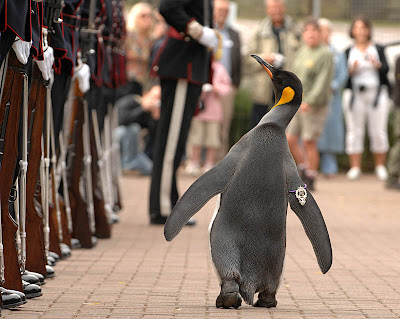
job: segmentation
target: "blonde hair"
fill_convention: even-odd
[[[132,7],[129,11],[127,18],[127,23],[126,25],[127,31],[137,31],[137,19],[140,13],[145,9],[150,9],[153,13],[153,9],[152,6],[147,3],[143,2],[139,2],[132,6]],[[152,30],[148,31],[151,32],[151,31]]]
[[[333,27],[333,25],[331,21],[329,19],[325,18],[322,18],[318,19],[318,24],[321,26],[325,26],[330,30],[332,31]]]

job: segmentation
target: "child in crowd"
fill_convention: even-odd
[[[194,117],[192,121],[188,142],[190,146],[189,157],[189,162],[186,168],[187,173],[195,176],[201,173],[201,158],[203,147],[206,148],[205,162],[202,170],[203,174],[215,165],[217,151],[220,146],[220,134],[221,124],[223,117],[222,100],[232,91],[231,80],[229,75],[222,64],[217,61],[213,61],[212,66],[213,75],[212,80],[212,84],[207,84],[203,85],[201,99],[204,107],[199,114]]]

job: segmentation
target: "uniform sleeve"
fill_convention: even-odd
[[[165,19],[167,23],[173,27],[179,32],[186,32],[187,24],[194,19],[194,18],[187,14],[185,7],[189,6],[193,0],[162,0],[160,4],[160,8],[159,10],[161,14]],[[199,1],[201,0],[194,0]]]
[[[326,96],[326,90],[330,90],[330,84],[332,79],[333,69],[333,59],[331,54],[332,53],[328,52],[322,56],[320,62],[317,67],[320,71],[317,75],[314,80],[313,86],[307,95],[304,96],[304,102],[305,102],[313,107],[316,106],[320,106],[319,103],[321,96]]]

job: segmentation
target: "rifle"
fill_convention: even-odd
[[[25,273],[26,255],[26,184],[26,177],[28,164],[27,159],[28,152],[27,148],[28,138],[28,77],[24,77],[23,99],[22,122],[22,157],[19,163],[20,167],[19,172],[19,176],[16,181],[16,191],[18,191],[19,197],[15,206],[16,206],[17,210],[15,212],[16,219],[18,226],[18,231],[17,240],[20,236],[21,246],[19,257],[21,257],[19,261],[21,274]],[[18,246],[18,240],[17,242],[17,248]]]
[[[76,82],[74,91],[75,97],[79,98],[83,107],[84,119],[82,136],[83,138],[84,166],[85,187],[87,210],[90,230],[99,237],[106,238],[110,238],[110,228],[107,216],[105,212],[105,204],[100,191],[97,187],[99,179],[97,175],[98,171],[96,166],[97,162],[97,157],[95,162],[92,161],[92,155],[96,157],[96,152],[94,148],[94,139],[90,125],[89,110],[87,102]],[[81,44],[83,55],[83,59],[86,60],[87,55],[95,52],[93,48],[94,41],[92,37],[100,32],[95,29],[95,13],[97,1],[91,0],[89,13],[88,24],[87,28],[82,28],[80,33],[81,39]],[[76,109],[73,117],[77,116]],[[80,142],[80,136],[76,141]],[[79,129],[79,122],[76,123]],[[93,143],[89,143],[91,139]]]
[[[57,185],[59,185],[58,180],[58,176],[55,171],[57,164],[57,160],[55,143],[54,128],[53,119],[52,108],[50,108],[49,121],[50,119],[50,134],[51,158],[51,162],[52,166],[50,172],[52,189],[51,196],[51,204],[50,202],[51,211],[49,215],[50,225],[50,245],[49,247],[50,251],[54,252],[61,256],[61,251],[60,244],[63,240],[63,233],[61,216],[62,214],[62,206],[60,202],[60,199]]]
[[[103,134],[104,144],[104,157],[106,169],[106,173],[107,185],[109,185],[109,190],[110,202],[112,206],[113,211],[112,216],[116,214],[113,212],[119,210],[120,205],[121,205],[120,201],[119,188],[118,177],[114,175],[116,172],[114,166],[115,157],[115,153],[113,149],[112,126],[112,108],[111,103],[108,107],[108,111],[105,117],[104,122],[104,130]]]
[[[49,83],[43,80],[41,73],[36,64],[34,64],[28,109],[29,114],[28,119],[29,125],[28,144],[29,164],[27,173],[26,192],[26,235],[27,239],[26,248],[27,256],[26,265],[29,270],[46,275],[46,262],[44,244],[43,221],[42,208],[39,203],[37,197],[39,184],[38,183],[38,174],[41,161],[41,142],[44,120],[44,115],[46,100],[46,94]]]
[[[122,209],[122,204],[120,186],[119,179],[121,175],[120,145],[115,135],[116,128],[118,127],[118,109],[114,106],[109,112],[111,111],[111,129],[110,133],[111,137],[112,161],[115,164],[112,166],[113,170],[113,184],[115,192],[115,200],[114,211],[118,211]]]
[[[43,0],[46,4],[44,12],[44,16],[45,16],[47,23],[47,27],[49,31],[53,31],[53,25],[54,23],[58,24],[64,21],[60,18],[62,9],[64,6],[64,1],[62,0]],[[37,1],[41,2],[41,0],[34,0]]]
[[[70,199],[73,227],[73,237],[79,240],[83,248],[91,248],[95,245],[92,240],[93,228],[93,223],[90,219],[90,213],[87,207],[87,202],[82,197],[79,186],[80,184],[81,172],[83,171],[84,153],[83,139],[84,129],[84,121],[85,117],[84,112],[84,96],[80,90],[78,81],[76,81],[74,87],[74,94],[75,98],[73,103],[73,107],[71,119],[71,127],[74,131],[69,135],[73,137],[74,151],[71,159],[70,180],[70,186],[69,193],[71,194]],[[87,160],[85,165],[87,165]]]
[[[104,168],[99,129],[97,116],[97,112],[93,108],[92,113],[92,128],[90,132],[91,144],[91,151],[93,159],[92,164],[92,173],[93,171],[92,179],[94,187],[93,192],[94,198],[96,225],[96,237],[101,238],[111,238],[111,219],[112,209],[106,195],[108,190],[106,185]]]
[[[93,200],[93,194],[92,173],[91,168],[92,160],[90,147],[90,143],[89,128],[90,124],[88,112],[88,104],[86,99],[83,99],[84,122],[83,125],[83,138],[84,160],[85,184],[86,195],[87,201],[87,210],[89,218],[90,224],[90,229],[92,233],[95,233],[95,218]]]
[[[9,213],[8,205],[9,201],[9,195],[13,184],[14,174],[14,170],[18,153],[17,146],[19,115],[22,88],[27,79],[27,76],[21,64],[18,60],[13,50],[10,50],[4,62],[4,66],[7,70],[1,97],[0,110],[1,127],[0,132],[0,156],[1,168],[0,170],[1,212],[4,266],[4,278],[3,287],[22,291],[22,284],[20,271],[15,243],[15,236],[18,229],[17,225]]]
[[[63,133],[61,130],[59,137],[60,152],[59,163],[57,167],[57,175],[62,177],[58,180],[60,184],[61,179],[63,183],[63,191],[64,201],[60,196],[60,202],[64,203],[65,211],[61,216],[62,220],[63,238],[62,242],[66,244],[70,247],[72,246],[71,241],[71,235],[73,231],[71,211],[70,204],[68,188],[67,174],[66,163],[66,157],[67,153],[65,148],[64,141]],[[60,185],[56,183],[56,189],[58,190]]]

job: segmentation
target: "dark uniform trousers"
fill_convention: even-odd
[[[201,86],[191,83],[184,79],[175,80],[165,79],[161,79],[162,97],[161,113],[156,135],[154,153],[152,178],[150,194],[150,217],[153,218],[160,216],[168,216],[179,198],[176,180],[176,172],[184,154],[186,142],[192,118],[194,114],[201,92]]]

